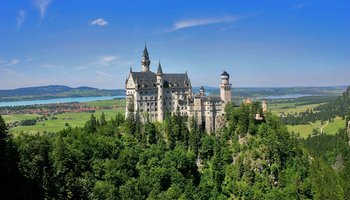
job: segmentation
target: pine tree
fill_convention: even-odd
[[[191,150],[197,155],[198,153],[201,141],[200,133],[199,128],[197,123],[197,119],[194,117],[192,117],[190,121],[190,128],[189,139],[188,145],[190,150]]]
[[[85,129],[88,133],[92,133],[96,132],[97,128],[97,124],[98,126],[96,118],[92,113],[91,116],[89,120],[90,121],[87,121],[85,125]]]

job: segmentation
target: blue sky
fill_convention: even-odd
[[[0,13],[0,89],[56,84],[72,86],[89,86],[101,88],[124,88],[125,79],[131,65],[135,71],[141,71],[140,60],[146,40],[151,60],[151,70],[155,71],[159,59],[162,64],[163,72],[188,72],[194,86],[217,86],[220,81],[220,73],[226,69],[231,75],[231,81],[234,87],[249,87],[253,86],[268,87],[346,85],[350,84],[350,0],[291,0],[287,1],[273,0],[251,0],[193,1],[131,0],[125,1],[97,0],[1,0]]]

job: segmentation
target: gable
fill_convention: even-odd
[[[135,82],[133,78],[132,73],[130,73],[126,81],[126,88],[135,88]]]

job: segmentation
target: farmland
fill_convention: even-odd
[[[125,99],[120,99],[116,100],[105,100],[83,103],[87,106],[96,108],[95,112],[68,112],[64,113],[56,114],[50,117],[49,116],[47,120],[38,122],[34,125],[28,126],[18,126],[10,129],[11,133],[16,134],[23,132],[32,133],[57,132],[68,126],[75,127],[83,127],[93,113],[98,120],[103,112],[108,120],[114,117],[118,113],[124,113]],[[8,123],[25,120],[35,119],[41,116],[40,115],[34,114],[16,114],[12,115],[3,115],[4,120]]]

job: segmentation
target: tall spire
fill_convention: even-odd
[[[160,60],[158,64],[157,74],[161,75],[162,74],[163,74],[161,65]]]
[[[149,56],[146,44],[145,42],[145,46],[143,52],[143,57],[147,60],[149,60]]]
[[[145,43],[145,48],[144,48],[141,62],[142,66],[142,72],[149,72],[150,70],[150,63],[149,56],[146,44]]]

